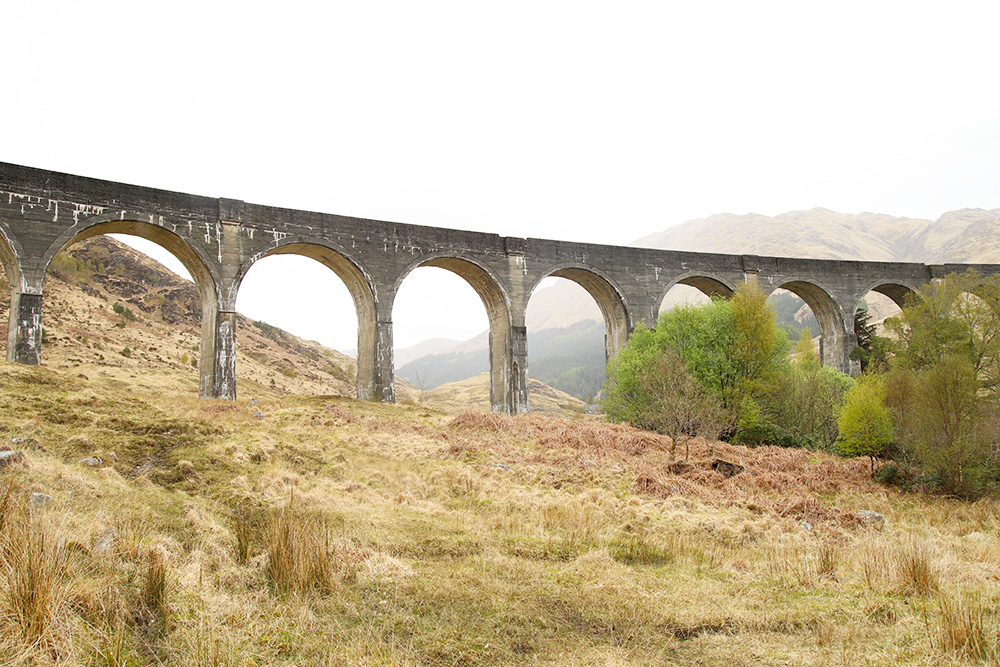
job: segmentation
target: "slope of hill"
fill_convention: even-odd
[[[489,373],[483,373],[471,378],[440,385],[431,390],[421,392],[419,399],[420,405],[435,409],[446,413],[457,413],[469,409],[490,410]],[[535,380],[529,380],[530,408],[532,413],[563,417],[580,416],[585,408],[584,402],[573,396]]]
[[[201,309],[197,290],[191,282],[180,278],[146,256],[107,237],[95,237],[57,255],[47,277],[42,355],[44,365],[129,380],[136,379],[149,386],[166,387],[180,391],[197,392]],[[305,341],[269,325],[239,316],[237,339],[238,390],[256,392],[354,394],[355,362],[349,357],[310,341]]]

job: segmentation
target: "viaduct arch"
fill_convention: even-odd
[[[565,277],[580,284],[595,298],[605,318],[609,358],[623,346],[629,332],[640,322],[654,323],[664,294],[675,284],[689,284],[709,295],[729,295],[739,285],[753,280],[768,294],[781,287],[797,293],[811,306],[823,329],[823,362],[848,373],[857,370],[847,355],[856,343],[852,322],[857,305],[871,289],[899,303],[918,286],[948,274],[972,269],[985,276],[1000,273],[1000,265],[934,265],[713,254],[577,243],[446,229],[279,208],[155,189],[0,163],[0,258],[10,282],[11,300],[7,354],[10,362],[39,364],[45,268],[59,249],[98,233],[119,232],[147,237],[177,255],[198,284],[204,314],[199,387],[201,397],[235,399],[235,302],[241,281],[255,261],[272,254],[300,254],[318,260],[342,278],[352,296],[359,321],[357,394],[361,398],[394,402],[392,307],[398,287],[414,267],[434,266],[450,270],[469,282],[482,299],[490,319],[491,401],[494,410],[511,413],[528,410],[528,380],[525,311],[532,290],[547,276]]]

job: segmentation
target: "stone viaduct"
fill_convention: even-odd
[[[146,238],[169,250],[185,265],[199,288],[203,315],[199,391],[202,398],[236,398],[235,303],[242,279],[257,260],[272,254],[298,254],[315,259],[340,276],[352,295],[359,324],[357,398],[394,402],[392,313],[395,294],[406,276],[420,265],[444,268],[464,278],[482,298],[490,321],[491,401],[493,410],[512,413],[529,409],[525,314],[529,296],[542,279],[553,275],[577,282],[593,296],[605,318],[607,356],[613,356],[638,322],[654,323],[666,292],[676,284],[688,284],[709,295],[728,295],[744,281],[755,280],[767,294],[781,287],[798,295],[812,308],[822,328],[822,362],[848,373],[854,370],[847,355],[856,342],[852,321],[860,300],[872,289],[900,304],[905,295],[934,278],[971,268],[988,275],[1000,271],[997,265],[942,265],[821,260],[671,251],[511,237],[302,211],[153,189],[0,163],[0,257],[12,289],[7,350],[8,361],[26,364],[40,364],[43,291],[47,267],[58,252],[86,238],[107,233],[124,233]]]

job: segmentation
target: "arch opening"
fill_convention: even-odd
[[[851,349],[851,359],[857,362],[860,371],[865,372],[871,363],[879,364],[884,363],[885,350],[879,349],[875,337],[884,335],[885,321],[901,312],[901,308],[911,299],[916,297],[916,292],[906,287],[898,285],[884,285],[874,287],[861,298],[855,307],[852,324],[857,344],[862,349]]]
[[[817,359],[822,359],[822,329],[811,305],[795,293],[787,289],[778,288],[769,295],[767,302],[774,312],[777,325],[784,331],[793,345],[804,336],[810,341]]]
[[[441,408],[459,407],[461,401],[487,409],[506,410],[511,404],[511,380],[514,360],[507,357],[512,335],[508,301],[497,281],[485,269],[470,261],[452,256],[425,260],[408,271],[397,287],[392,303],[395,371],[417,392],[397,386],[397,400],[404,402],[422,402]]]
[[[596,303],[603,317],[606,332],[605,339],[606,360],[614,357],[627,342],[630,324],[623,298],[619,290],[613,286],[609,280],[591,270],[573,267],[569,267],[550,272],[548,276],[568,279],[584,289]]]
[[[50,256],[45,259],[47,268],[59,252],[63,252],[81,242],[96,236],[107,235],[122,235],[144,239],[167,251],[181,263],[198,289],[203,301],[214,305],[217,300],[216,281],[203,258],[186,241],[176,234],[160,226],[140,221],[125,218],[96,223],[86,227],[73,236],[60,247],[50,251]]]
[[[702,291],[690,285],[680,283],[676,283],[664,294],[659,306],[658,314],[662,314],[678,306],[693,306],[706,305],[711,302],[711,298]]]
[[[596,300],[584,287],[567,278],[552,277],[542,281],[530,295],[526,310],[527,343],[529,404],[532,412],[558,413],[567,409],[580,410],[598,401],[604,385],[607,359],[606,328],[604,315]],[[560,393],[545,390],[543,384],[555,389]]]
[[[366,316],[369,336],[373,332],[374,310],[369,291],[361,273],[346,258],[327,248],[305,244],[289,244],[273,251],[254,262],[241,277],[235,307],[242,317],[237,330],[237,374],[240,383],[282,393],[358,395],[358,359],[361,351],[359,319]]]
[[[916,290],[900,284],[883,284],[874,286],[863,298],[873,309],[873,314],[879,314],[883,320],[902,309],[907,304],[907,300],[917,296]]]
[[[822,288],[815,284],[803,281],[790,281],[779,286],[778,290],[789,292],[800,299],[811,313],[818,328],[818,354],[822,364],[846,372],[850,369],[850,363],[847,357],[849,350],[845,350],[847,332],[845,328],[845,323],[838,306],[831,296]],[[792,315],[792,322],[801,322],[808,324],[812,321],[804,310],[795,301],[782,296],[778,291],[777,303],[785,303],[785,308],[790,311],[795,309]]]
[[[682,304],[698,305],[706,304],[713,298],[730,298],[734,291],[733,287],[713,277],[701,275],[687,275],[673,281],[661,295],[657,312],[662,313]]]
[[[198,393],[206,352],[202,323],[206,317],[215,318],[215,282],[195,254],[179,250],[187,245],[175,237],[168,242],[160,243],[171,236],[136,227],[161,250],[155,257],[110,235],[127,233],[124,225],[97,225],[72,238],[50,256],[43,279],[45,304],[41,343],[46,362],[57,367],[91,369],[149,389],[169,388]],[[166,251],[181,261],[180,255],[186,255],[185,267],[201,281],[178,275],[156,260]]]

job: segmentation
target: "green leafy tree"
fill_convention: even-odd
[[[664,432],[687,433],[698,430],[688,426],[666,426],[667,420],[685,421],[683,417],[665,417],[659,414],[666,410],[679,410],[680,402],[687,401],[685,410],[702,413],[707,409],[700,397],[698,411],[691,407],[696,393],[679,379],[671,385],[662,378],[668,367],[678,376],[679,361],[683,361],[683,368],[698,385],[704,397],[712,399],[724,415],[698,418],[705,423],[719,423],[724,431],[731,427],[743,406],[755,405],[758,410],[787,355],[787,337],[774,323],[774,317],[761,292],[754,284],[739,289],[732,300],[717,299],[705,306],[681,306],[661,315],[655,329],[638,326],[630,337],[627,345],[610,364],[603,406],[610,420],[629,422]]]
[[[981,395],[973,364],[967,359],[957,355],[949,355],[927,370],[917,374],[917,390],[914,396],[915,410],[911,413],[915,419],[914,430],[916,437],[912,444],[918,458],[924,467],[934,474],[945,489],[964,497],[973,497],[983,492],[988,478],[996,463],[997,435],[994,420],[997,409],[996,398]]]
[[[845,394],[855,383],[851,377],[832,368],[821,366],[808,330],[802,330],[802,336],[796,346],[795,362],[786,366],[776,382],[772,383],[766,400],[767,410],[774,425],[785,434],[781,444],[830,449],[838,436],[837,420]]]
[[[677,444],[685,445],[685,461],[688,457],[690,440],[695,437],[703,437],[707,440],[714,441],[731,423],[730,413],[725,410],[717,398],[706,392],[688,370],[685,362],[675,351],[668,349],[657,353],[655,357],[638,372],[638,384],[645,394],[639,402],[645,409],[634,421],[635,425],[667,435],[672,439],[671,456],[675,455]]]
[[[774,313],[769,305],[763,292],[755,282],[751,281],[738,288],[731,299],[735,331],[735,336],[729,350],[735,370],[737,395],[747,395],[759,399],[766,391],[769,383],[775,379],[787,358],[789,345],[786,333],[777,326]]]
[[[864,378],[847,391],[837,422],[839,428],[838,451],[845,457],[866,456],[870,457],[872,477],[875,472],[875,459],[883,454],[884,450],[893,441],[893,426],[890,411],[885,403],[885,382],[884,377],[873,375]]]
[[[800,332],[800,336],[799,340],[796,344],[794,351],[795,362],[804,368],[810,369],[820,366],[820,361],[813,342],[813,338],[809,329],[803,328]]]
[[[893,351],[899,366],[915,370],[929,369],[951,355],[969,360],[977,382],[982,389],[992,392],[1000,388],[1000,277],[982,278],[972,272],[963,274],[955,274],[932,282],[914,295],[899,315],[886,321],[886,326],[896,341]]]
[[[715,395],[728,407],[732,407],[731,400],[735,393],[738,377],[738,371],[730,353],[737,336],[732,302],[722,299],[715,299],[710,304],[698,306],[690,305],[681,305],[661,315],[649,344],[659,350],[672,349],[683,358],[689,370],[707,391]],[[646,343],[641,338],[639,344],[640,348]],[[632,346],[631,336],[628,347]]]
[[[886,402],[896,419],[898,444],[906,455],[916,460],[942,490],[966,497],[981,495],[996,476],[998,444],[996,421],[1000,408],[997,391],[1000,386],[1000,278],[983,279],[971,272],[935,281],[921,290],[896,318],[891,318],[886,325],[895,338],[893,367],[887,380]]]

